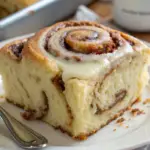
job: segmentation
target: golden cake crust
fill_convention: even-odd
[[[39,48],[38,48],[34,42],[36,41],[31,41],[30,45],[29,43],[28,45],[28,41],[30,41],[30,37],[29,39],[17,40],[7,44],[3,47],[0,50],[0,52],[4,54],[5,55],[9,56],[9,58],[14,60],[17,61],[21,61],[22,57],[23,59],[24,57],[32,60],[35,61],[35,60],[42,65],[48,66],[49,67],[49,71],[50,69],[54,74],[58,74],[59,72],[59,70],[55,62],[54,61],[50,61],[41,53]],[[18,44],[23,44],[22,49],[20,53],[21,58],[17,57],[16,56],[12,50],[12,46],[15,45],[20,45]]]

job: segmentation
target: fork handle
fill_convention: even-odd
[[[48,142],[46,138],[38,133],[34,131],[30,128],[23,124],[17,120],[12,116],[5,110],[0,106],[0,115],[6,126],[11,134],[12,137],[15,142],[16,143],[21,147],[25,149],[31,149],[36,148],[34,149],[42,148],[46,147]]]

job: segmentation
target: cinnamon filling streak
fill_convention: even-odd
[[[29,39],[25,39],[17,43],[12,44],[9,48],[9,49],[11,56],[14,56],[12,57],[16,60],[21,60],[22,58],[22,51],[24,47],[24,45],[27,41]]]
[[[21,53],[24,46],[24,43],[17,43],[19,44],[14,44],[10,46],[10,48],[12,52],[17,58],[21,58]]]

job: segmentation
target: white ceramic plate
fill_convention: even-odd
[[[97,150],[118,150],[131,149],[139,147],[150,143],[150,107],[147,105],[143,105],[142,103],[138,103],[132,107],[137,108],[144,110],[145,114],[134,117],[133,117],[129,111],[124,114],[125,121],[122,126],[120,126],[114,121],[110,124],[99,131],[94,135],[90,137],[89,138],[88,140],[80,142],[72,139],[68,136],[64,134],[57,130],[57,131],[48,125],[42,122],[38,121],[26,121],[21,118],[20,113],[21,109],[11,105],[12,104],[2,103],[3,107],[7,110],[16,118],[33,129],[37,131],[46,137],[49,141],[49,146],[44,150],[92,150],[90,149]],[[0,150],[19,150],[20,148],[16,146],[14,142],[11,139],[5,126],[1,120],[0,121]],[[142,99],[143,100],[144,100],[149,97],[150,97],[150,86],[147,86],[143,92]],[[0,80],[0,93],[3,93],[2,82],[2,80]],[[3,42],[0,43],[0,48],[5,43],[10,41],[11,40]],[[116,129],[116,131],[113,130]]]

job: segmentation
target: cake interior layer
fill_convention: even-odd
[[[115,115],[119,115],[119,112],[126,109],[127,107],[132,105],[137,98],[140,97],[143,88],[147,82],[148,78],[147,70],[146,59],[142,55],[136,54],[136,55],[127,57],[118,65],[114,68],[110,70],[110,72],[105,75],[102,80],[92,81],[85,81],[77,79],[72,79],[66,83],[65,94],[68,103],[71,108],[74,119],[72,126],[72,131],[73,135],[80,137],[80,136],[89,134],[94,132],[92,131],[96,131],[105,125],[113,119]]]
[[[1,60],[4,60],[0,64],[4,86],[6,98],[13,103],[22,106],[26,110],[30,111],[35,118],[41,118],[52,126],[61,128],[69,133],[74,137],[83,137],[83,135],[88,135],[99,129],[106,124],[111,120],[121,111],[125,109],[133,103],[136,98],[140,96],[143,87],[147,81],[147,67],[146,62],[147,57],[136,52],[134,55],[127,56],[117,65],[109,70],[109,74],[108,71],[103,78],[86,80],[76,79],[78,78],[70,79],[64,83],[61,79],[60,72],[54,73],[51,69],[46,66],[44,66],[37,61],[34,61],[30,59],[24,58],[19,62],[9,59],[11,58],[1,54]]]

